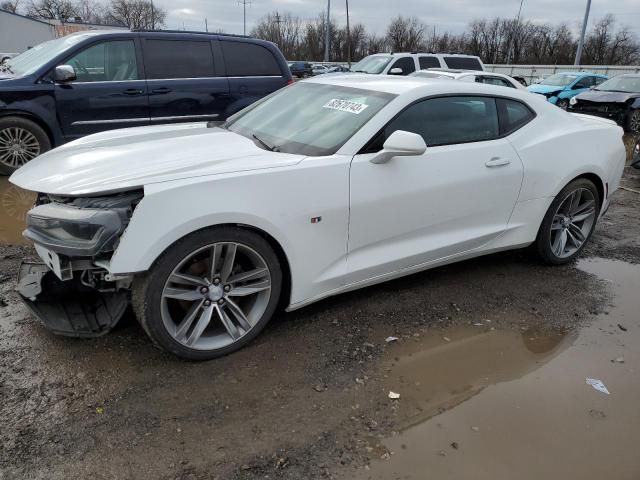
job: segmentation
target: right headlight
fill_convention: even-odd
[[[569,103],[571,105],[575,105],[577,102],[576,96],[574,96],[570,98]]]

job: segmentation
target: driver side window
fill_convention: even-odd
[[[398,68],[402,69],[402,75],[405,76],[411,73],[415,72],[415,63],[413,57],[404,57],[395,61],[389,70],[389,73],[393,68]]]
[[[93,82],[139,80],[136,58],[135,46],[133,40],[119,40],[99,43],[88,47],[65,62],[74,68],[77,76],[77,82]]]

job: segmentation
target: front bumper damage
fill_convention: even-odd
[[[83,199],[40,196],[37,205],[27,213],[27,228],[23,235],[32,241],[42,262],[24,262],[19,269],[16,289],[31,312],[49,330],[55,334],[74,337],[98,337],[106,334],[115,326],[125,313],[130,303],[130,288],[132,277],[127,275],[115,276],[109,274],[108,268],[109,260],[142,194],[135,192]]]
[[[43,263],[35,263],[23,262],[19,269],[17,290],[32,313],[48,330],[55,334],[73,337],[96,337],[104,335],[110,331],[124,315],[129,304],[129,293],[125,290],[115,290],[111,292],[102,292],[82,284],[81,280],[75,277],[66,281],[61,280]]]

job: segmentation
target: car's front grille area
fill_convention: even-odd
[[[574,110],[586,113],[591,113],[603,115],[620,113],[625,109],[625,105],[621,103],[611,103],[595,102],[580,100],[573,106],[573,110]]]

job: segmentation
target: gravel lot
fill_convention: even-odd
[[[603,360],[608,384],[634,384],[630,371],[640,368],[636,338],[640,339],[640,320],[618,310],[636,299],[619,289],[640,277],[640,193],[620,189],[583,256],[607,259],[554,268],[541,266],[525,252],[508,252],[448,266],[327,300],[297,312],[280,314],[254,343],[236,354],[207,363],[184,363],[154,348],[130,313],[109,336],[89,341],[52,337],[27,312],[12,289],[19,261],[34,254],[29,246],[5,244],[0,253],[0,479],[210,479],[421,478],[426,468],[441,474],[435,478],[520,478],[562,471],[562,462],[552,462],[558,446],[548,441],[514,466],[498,460],[498,450],[515,459],[530,447],[541,431],[566,420],[564,431],[589,479],[604,464],[613,478],[639,478],[640,464],[637,454],[640,418],[629,409],[630,418],[614,416],[640,400],[640,390],[613,391],[610,399],[621,404],[600,405],[605,396],[585,385],[579,346],[590,344],[590,359],[626,357],[624,365]],[[549,411],[530,416],[526,410],[512,410],[514,399],[533,386],[534,379],[549,378],[554,368],[563,374],[530,392],[550,391],[540,401]],[[595,437],[584,452],[598,452],[598,443],[616,445],[612,458],[580,453],[580,445],[590,436],[579,433],[585,425],[610,425],[605,437]],[[623,185],[640,192],[640,172],[626,168]],[[476,414],[487,413],[486,424],[478,426],[466,422],[469,408]],[[536,465],[547,455],[555,469],[537,472]],[[505,418],[487,415],[497,403]],[[388,399],[390,389],[400,393],[400,400]],[[505,446],[501,426],[510,425]],[[614,315],[627,315],[620,329]],[[472,469],[483,463],[505,467]],[[569,413],[573,404],[581,416],[573,418]]]

